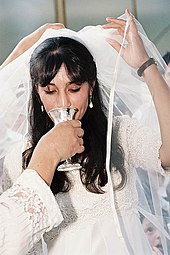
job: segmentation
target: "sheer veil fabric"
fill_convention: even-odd
[[[125,48],[127,43],[126,39],[126,34],[130,20],[128,20],[123,40],[117,33],[115,29],[104,29],[100,26],[88,26],[77,32],[67,29],[55,30],[49,29],[43,34],[39,41],[23,54],[0,71],[0,140],[0,157],[2,161],[13,145],[23,140],[29,134],[28,113],[27,107],[31,91],[31,83],[29,73],[29,63],[30,57],[34,49],[43,41],[48,38],[61,36],[70,37],[83,43],[89,50],[93,56],[97,66],[97,76],[99,81],[104,107],[104,111],[108,119],[107,150],[107,154],[106,163],[109,179],[111,203],[115,221],[117,234],[122,239],[122,245],[127,249],[127,243],[123,237],[122,227],[116,211],[113,191],[113,187],[110,174],[110,162],[112,159],[111,151],[112,129],[114,125],[114,116],[119,115],[128,115],[140,122],[140,124],[152,130],[160,136],[159,126],[155,109],[150,93],[146,84],[143,79],[137,76],[136,71],[128,65],[121,57],[121,50],[119,54],[107,43],[106,38],[110,38],[120,41]],[[136,169],[137,188],[139,200],[138,207],[138,211],[152,222],[160,231],[164,255],[168,255],[167,241],[170,237],[168,229],[163,217],[161,201],[156,191],[160,188],[159,179],[160,174],[152,169]],[[139,22],[135,20],[136,24],[149,56],[154,57],[161,72],[165,70],[165,64],[160,54],[154,45],[147,37],[142,27]],[[149,200],[145,191],[144,183],[146,183],[150,194]],[[120,17],[126,19],[125,14]],[[163,169],[161,174],[165,175]],[[167,216],[167,221],[170,222],[170,220]]]

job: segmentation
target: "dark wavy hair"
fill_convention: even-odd
[[[168,65],[170,62],[170,52],[167,52],[164,56],[163,54],[163,58],[166,64]]]
[[[80,84],[87,82],[94,87],[92,96],[93,106],[92,110],[88,107],[86,112],[81,121],[84,132],[84,138],[83,136],[85,150],[82,154],[78,154],[73,157],[74,162],[75,161],[79,160],[83,167],[80,171],[80,177],[82,182],[90,192],[99,193],[103,193],[102,187],[108,182],[107,173],[105,168],[106,152],[107,119],[103,111],[103,106],[98,83],[96,65],[91,54],[83,44],[73,39],[65,37],[48,38],[36,48],[31,56],[30,65],[30,72],[32,83],[32,92],[29,105],[29,109],[30,135],[32,147],[23,152],[23,168],[27,167],[35,147],[41,137],[53,127],[53,123],[46,112],[41,112],[41,101],[37,91],[37,86],[47,86],[55,76],[63,63],[67,70],[69,79],[76,84]],[[119,171],[121,175],[121,181],[116,188],[120,189],[125,185],[127,177],[124,168],[124,154],[122,149],[117,140],[117,133],[113,134],[112,149],[112,162],[117,171]],[[51,190],[55,194],[68,191],[71,187],[71,182],[65,172],[60,172],[56,170],[53,179],[51,186]]]

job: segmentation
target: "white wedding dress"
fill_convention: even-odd
[[[122,233],[122,235],[117,234],[114,217],[111,206],[111,201],[108,184],[104,188],[105,194],[95,194],[87,191],[81,182],[78,170],[67,172],[72,183],[72,187],[70,191],[65,193],[59,193],[54,197],[49,188],[34,170],[25,170],[17,180],[15,180],[20,173],[19,166],[16,164],[17,156],[14,156],[15,150],[6,158],[5,163],[8,170],[6,177],[2,172],[1,181],[1,185],[4,190],[9,189],[0,196],[0,207],[5,212],[0,214],[0,227],[5,230],[0,232],[0,254],[5,255],[17,254],[22,255],[27,254],[73,255],[152,255],[152,251],[146,238],[141,224],[139,219],[138,206],[138,195],[136,187],[136,176],[135,167],[139,167],[164,174],[159,157],[159,151],[161,143],[159,136],[146,128],[139,126],[136,121],[127,116],[122,117],[117,117],[116,125],[118,129],[119,141],[124,150],[125,156],[125,167],[128,177],[126,186],[122,190],[114,192],[115,201],[115,205]],[[112,171],[112,179],[114,184],[119,183],[120,178],[119,173]],[[44,239],[47,244],[47,248],[41,240],[37,242],[41,237],[44,233]],[[15,181],[13,188],[8,187]],[[8,231],[4,227],[8,223]],[[5,213],[8,213],[8,219],[6,219]],[[125,249],[124,242],[127,244]],[[17,226],[13,222],[17,222]]]

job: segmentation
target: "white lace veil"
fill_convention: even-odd
[[[39,41],[23,54],[0,71],[0,158],[3,160],[10,147],[22,140],[28,134],[28,129],[27,106],[31,91],[31,85],[29,73],[29,62],[31,54],[38,45],[47,38],[62,36],[70,37],[83,43],[89,50],[93,56],[97,66],[97,75],[99,82],[102,95],[102,99],[106,109],[105,113],[108,118],[107,155],[106,163],[108,174],[110,176],[109,164],[111,159],[111,138],[113,119],[113,115],[129,115],[133,118],[137,118],[141,125],[147,126],[159,134],[159,127],[156,113],[150,93],[147,86],[142,78],[138,77],[135,70],[126,64],[121,57],[121,51],[119,54],[106,42],[106,38],[116,39],[124,45],[127,43],[124,35],[123,41],[114,29],[105,30],[100,26],[88,26],[78,32],[75,32],[68,29],[55,30],[49,29],[43,34]],[[139,203],[138,208],[139,212],[148,218],[161,232],[162,243],[164,251],[164,255],[168,255],[167,243],[166,239],[170,239],[169,233],[166,224],[170,222],[169,215],[164,220],[163,216],[161,200],[157,192],[159,188],[159,174],[152,169],[146,172],[144,168],[141,170],[137,169],[137,186],[139,193]],[[164,73],[165,64],[161,56],[158,51],[152,43],[147,37],[141,25],[136,21],[137,27],[149,55],[157,61],[159,70]],[[116,223],[118,236],[122,236],[120,223],[115,209],[112,183],[109,177],[110,189],[112,200],[111,202]],[[149,192],[146,195],[146,186]],[[122,240],[123,246],[127,244]],[[121,18],[126,19],[125,14]],[[127,22],[127,28],[129,23]]]

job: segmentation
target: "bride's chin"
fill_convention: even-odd
[[[81,121],[82,117],[83,119],[84,113],[82,114],[79,109],[75,116],[76,121],[77,120],[80,120]]]

